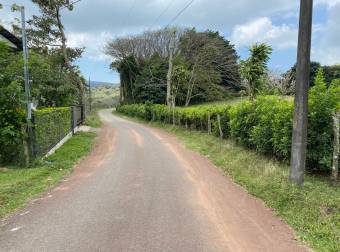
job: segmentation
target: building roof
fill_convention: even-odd
[[[17,37],[2,26],[0,24],[0,41],[2,37],[11,47],[17,50],[22,50],[22,40],[18,38]]]

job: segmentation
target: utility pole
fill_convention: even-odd
[[[169,55],[168,71],[167,76],[167,89],[166,100],[168,107],[172,108],[173,107],[171,93],[172,85],[171,85],[172,80],[173,62],[173,49],[174,51],[173,42],[173,38],[171,37],[170,36]]]
[[[32,115],[31,99],[30,90],[29,76],[28,67],[28,54],[27,41],[25,23],[25,10],[24,6],[20,6],[21,13],[22,31],[22,40],[23,48],[24,68],[24,76],[25,88],[25,92],[27,107],[26,115],[28,123],[29,123],[30,119],[31,121]]]
[[[26,113],[27,129],[28,141],[25,141],[25,147],[26,165],[28,166],[30,162],[31,156],[31,154],[33,158],[34,154],[33,140],[32,137],[33,133],[31,125],[32,117],[32,106],[31,102],[30,85],[29,79],[28,62],[28,51],[27,42],[26,29],[25,24],[26,26],[25,13],[25,7],[23,6],[18,6],[17,5],[16,10],[20,9],[21,14],[22,34],[23,57],[24,63],[24,77],[26,105]]]
[[[91,113],[92,107],[92,95],[91,90],[92,92],[91,87],[91,80],[89,76],[88,86],[89,84],[89,109]]]
[[[293,131],[291,151],[291,160],[290,181],[295,184],[302,185],[304,181],[304,176],[306,159],[307,145],[308,103],[309,74],[310,72],[310,58],[311,44],[312,22],[313,0],[300,0],[300,11],[299,32],[298,41],[297,64],[296,89],[295,93],[293,127]]]

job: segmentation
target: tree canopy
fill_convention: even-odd
[[[240,79],[238,62],[238,56],[232,44],[217,32],[209,31],[198,32],[194,29],[165,28],[157,31],[148,31],[138,35],[118,38],[108,43],[105,52],[113,58],[112,68],[117,70],[121,77],[121,101],[127,103],[144,102],[149,101],[162,104],[169,103],[167,99],[169,90],[172,105],[186,105],[211,101],[221,100],[232,92],[240,90]]]

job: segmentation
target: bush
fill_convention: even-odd
[[[322,68],[320,68],[315,79],[315,86],[310,89],[309,96],[309,112],[308,116],[309,124],[308,123],[307,163],[310,168],[315,169],[328,170],[332,163],[332,155],[333,149],[332,145],[334,136],[333,135],[333,125],[332,116],[340,102],[340,86],[335,79],[328,89],[327,87]]]
[[[0,164],[4,163],[6,164],[15,162],[20,164],[23,160],[23,140],[25,129],[24,130],[25,120],[25,112],[20,109],[0,109],[0,147],[1,145],[0,152]]]
[[[142,104],[127,105],[118,107],[117,111],[132,116],[136,116],[146,120],[153,120],[165,123],[173,123],[184,126],[191,129],[204,131],[208,131],[208,116],[210,116],[212,131],[215,135],[219,135],[219,129],[217,121],[217,115],[221,115],[221,124],[224,137],[232,137],[238,142],[261,153],[271,155],[283,160],[289,160],[291,149],[292,126],[293,114],[293,102],[289,99],[277,96],[259,96],[255,101],[245,101],[235,105],[203,105],[183,108],[179,107],[172,109],[164,105]],[[328,90],[320,71],[315,82],[315,86],[310,90],[309,111],[308,141],[307,152],[307,166],[309,170],[330,171],[331,167],[333,134],[332,129],[332,115],[340,103],[340,81],[334,81]]]
[[[44,155],[62,139],[71,131],[71,111],[69,107],[62,107],[58,108],[49,108],[38,110],[34,112],[34,120],[35,124],[34,131],[34,135],[35,139],[34,144],[34,149],[35,155],[40,156]]]

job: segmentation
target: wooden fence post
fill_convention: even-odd
[[[207,126],[208,130],[208,134],[211,134],[211,123],[210,112],[208,112],[208,128]]]
[[[219,114],[218,113],[217,118],[218,124],[220,136],[221,140],[223,137],[223,133],[221,125],[221,118]]]
[[[340,135],[339,130],[340,132],[340,125],[339,127],[340,121],[340,112],[333,114],[333,121],[334,127],[333,125],[334,135],[334,144],[333,149],[334,147],[333,155],[332,174],[332,180],[334,180],[336,182],[338,178],[339,166],[339,162],[340,146],[339,139]]]
[[[25,162],[25,166],[28,167],[30,163],[30,159],[29,142],[26,136],[28,135],[28,130],[26,128],[28,127],[22,127],[23,141],[24,152]]]

